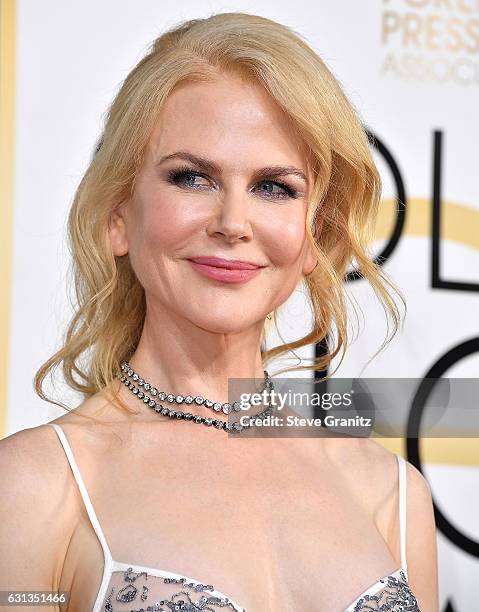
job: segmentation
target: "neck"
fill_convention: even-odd
[[[239,398],[229,396],[229,379],[240,378],[257,379],[257,385],[242,383],[241,387],[233,386],[241,392],[258,390],[264,378],[263,365],[261,357],[260,345],[263,323],[260,322],[241,332],[216,333],[205,330],[182,318],[169,317],[166,322],[163,311],[161,321],[153,314],[147,315],[138,347],[129,361],[131,367],[146,381],[153,385],[159,390],[174,394],[200,396],[222,404]],[[194,413],[214,416],[207,407],[194,405]]]

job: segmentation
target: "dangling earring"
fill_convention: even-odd
[[[272,318],[271,312],[270,314],[268,314],[266,318],[269,320],[273,319]]]

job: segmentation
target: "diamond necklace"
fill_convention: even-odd
[[[119,379],[135,396],[157,412],[172,418],[181,419],[208,426],[213,426],[228,432],[237,432],[252,427],[250,423],[242,424],[238,422],[229,423],[220,419],[215,419],[177,410],[171,409],[157,402],[154,398],[173,403],[190,405],[194,403],[198,405],[203,405],[216,411],[228,414],[242,410],[239,402],[221,404],[199,396],[188,396],[177,395],[160,391],[142,378],[133,370],[126,360],[121,365],[122,374],[118,374]],[[264,369],[264,379],[262,391],[266,390],[271,391],[274,386],[268,372]],[[266,409],[252,416],[253,422],[257,419],[263,420],[272,414],[272,409],[269,405]]]

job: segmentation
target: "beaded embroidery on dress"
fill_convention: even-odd
[[[396,572],[380,579],[373,587],[379,588],[378,593],[371,587],[362,595],[357,599],[355,604],[348,607],[345,612],[370,612],[374,611],[383,612],[403,612],[407,611],[414,612],[420,612],[417,601],[408,584],[406,576],[403,569],[399,568]]]
[[[166,611],[173,610],[183,612],[209,611],[214,612],[220,610],[238,612],[244,611],[227,597],[217,592],[212,585],[205,584],[183,577],[160,577],[154,576],[148,571],[133,571],[133,567],[128,567],[124,572],[113,572],[108,589],[109,593],[104,603],[104,607],[100,609],[106,612],[115,612],[124,611],[135,612]],[[157,582],[152,584],[151,578],[157,578]]]
[[[104,566],[102,579],[92,612],[244,612],[247,610],[219,591],[212,585],[169,571],[117,561],[113,559],[76,462],[71,448],[62,428],[57,423],[49,423],[56,431],[68,460],[93,528],[101,544],[104,555]],[[416,599],[411,591],[407,582],[406,547],[406,465],[403,457],[397,454],[399,473],[401,567],[391,574],[382,578],[368,588],[347,607],[343,612],[420,612]]]

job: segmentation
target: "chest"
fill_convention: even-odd
[[[373,582],[396,566],[384,539],[377,529],[367,508],[358,501],[349,489],[327,473],[297,471],[285,465],[279,474],[257,473],[241,474],[209,466],[208,473],[201,464],[182,471],[178,465],[164,465],[162,472],[143,468],[130,461],[116,476],[107,470],[91,479],[88,486],[100,525],[114,560],[136,568],[146,567],[193,578],[197,581],[208,584],[237,602],[249,612],[268,609],[289,610],[327,609],[340,611]],[[103,577],[103,550],[85,509],[80,505],[80,516],[74,531],[65,561],[62,589],[70,590],[71,610],[92,609]],[[170,595],[179,585],[165,582],[160,576],[140,576],[132,583],[126,577],[125,571],[116,571],[109,582],[118,591],[130,583],[138,587],[137,602],[146,584],[151,601]],[[136,608],[129,603],[118,609],[139,609],[141,601]]]

